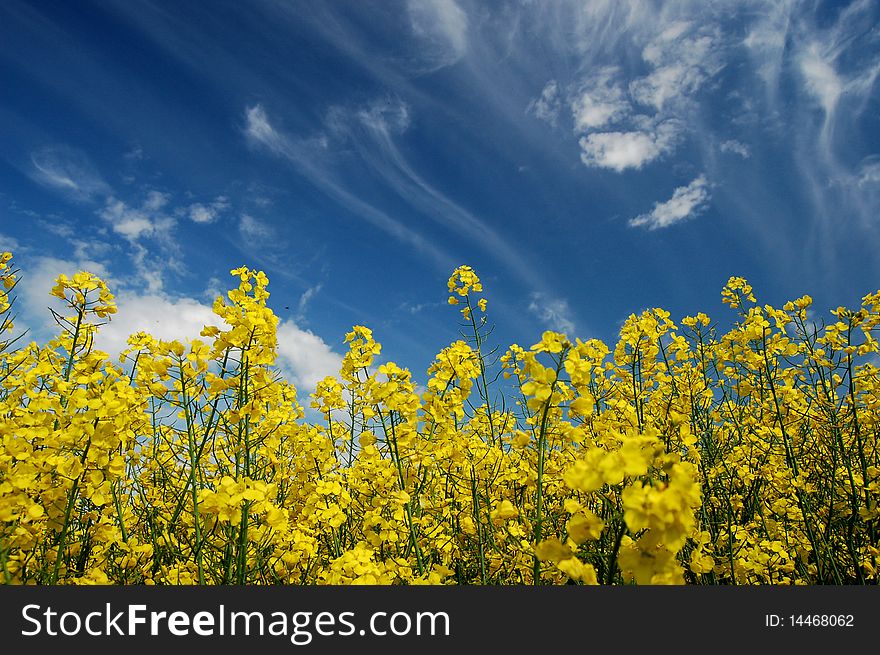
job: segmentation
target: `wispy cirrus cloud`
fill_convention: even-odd
[[[245,213],[240,216],[238,226],[239,235],[249,242],[256,242],[257,245],[262,245],[274,237],[275,233],[274,229],[267,223],[257,218],[250,214]]]
[[[546,84],[538,97],[532,99],[526,107],[526,113],[534,115],[535,117],[548,123],[552,126],[556,127],[561,107],[560,90],[559,83],[555,80],[550,80]]]
[[[300,296],[297,306],[297,319],[300,323],[305,320],[306,313],[309,305],[314,298],[323,289],[323,284],[319,283],[315,285],[307,288]]]
[[[467,14],[455,0],[407,0],[407,7],[411,29],[421,43],[419,55],[427,71],[432,71],[454,64],[466,54],[468,47],[468,30],[469,22]]]
[[[527,266],[522,255],[515,250],[488,224],[421,176],[398,147],[397,138],[409,129],[411,118],[410,107],[401,101],[384,98],[357,108],[334,107],[328,112],[326,133],[311,139],[296,139],[281,133],[271,125],[264,109],[260,105],[247,108],[245,133],[250,140],[293,163],[297,169],[341,204],[378,227],[432,255],[448,269],[452,266],[452,260],[436,246],[432,245],[406,224],[358,197],[344,187],[328,158],[328,138],[335,139],[334,147],[352,147],[374,176],[418,212],[455,235],[462,235],[484,245],[492,256],[506,265],[534,288],[542,285],[540,277]]]
[[[880,18],[880,6],[868,0],[856,0],[839,9],[830,21],[820,21],[814,13],[798,11],[801,7],[795,5],[788,14],[789,48],[785,55],[793,70],[791,81],[797,83],[800,97],[792,112],[794,161],[804,181],[804,188],[812,203],[814,215],[805,233],[809,239],[808,247],[819,254],[826,266],[834,250],[835,235],[846,222],[868,226],[875,224],[879,186],[861,183],[863,166],[874,154],[857,135],[859,122],[865,118],[869,99],[876,96],[876,84],[880,70],[880,58],[876,54],[880,38],[875,26]],[[775,105],[780,112],[786,110],[782,100],[776,98]],[[784,76],[777,84],[785,82]]]
[[[271,124],[262,104],[246,107],[243,132],[250,142],[289,162],[297,171],[325,193],[355,215],[368,221],[378,228],[415,247],[437,261],[448,265],[452,259],[414,231],[387,213],[359,197],[347,189],[321,152],[325,147],[323,137],[315,139],[299,139],[280,132]]]
[[[711,24],[700,24],[687,20],[674,20],[660,24],[661,30],[642,50],[642,61],[651,69],[648,74],[634,79],[628,84],[633,100],[638,104],[650,107],[658,112],[669,111],[678,111],[693,101],[695,95],[709,80],[717,75],[723,68],[722,50],[725,46],[718,26]]]
[[[415,299],[438,269],[468,260],[521,302],[500,298],[491,307],[519,307],[515,320],[546,325],[540,303],[529,312],[529,295],[545,278],[558,289],[544,298],[568,297],[571,308],[596,302],[599,288],[622,288],[630,280],[600,265],[633,248],[634,258],[650,263],[652,238],[626,239],[628,222],[647,231],[680,225],[678,245],[702,238],[709,253],[717,240],[742,240],[722,253],[760,266],[768,254],[789,272],[833,253],[835,244],[880,242],[880,181],[875,150],[879,3],[865,0],[839,2],[721,0],[559,0],[555,2],[402,2],[397,12],[380,2],[316,5],[305,12],[296,4],[259,0],[249,7],[230,7],[223,20],[209,21],[210,9],[110,3],[119,24],[170,65],[161,97],[168,113],[107,120],[126,103],[71,102],[96,125],[116,125],[119,146],[142,143],[149,153],[133,151],[124,168],[159,165],[160,147],[139,133],[148,124],[180,155],[181,165],[165,166],[148,185],[128,174],[120,184],[107,163],[103,169],[113,189],[94,191],[81,167],[59,164],[50,157],[23,158],[33,180],[88,209],[76,229],[98,231],[133,263],[146,251],[155,259],[161,234],[218,236],[253,261],[282,268],[280,243],[295,232],[310,249],[337,227],[319,259],[345,264],[332,248],[348,237],[375,252],[404,254]],[[212,198],[249,187],[265,183],[273,204],[257,206],[255,192],[241,207],[213,208]],[[217,101],[200,112],[170,111],[194,105],[173,93],[187,86],[185,77],[202,80],[200,91]],[[104,89],[119,89],[122,76],[98,67],[88,75]],[[234,120],[260,157],[243,158],[242,139],[225,139]],[[567,273],[589,268],[600,279],[586,289]],[[163,207],[151,207],[147,195],[151,187],[171,195]],[[843,278],[841,266],[829,267],[810,284]],[[45,90],[59,77],[60,62],[36,81]],[[69,53],[80,39],[99,50],[91,35],[71,29]],[[318,55],[291,70],[289,60],[305,48]],[[705,270],[722,266],[722,257],[701,261],[694,248],[689,254]],[[689,219],[705,211],[710,202],[718,223]],[[77,246],[72,259],[106,257]],[[643,287],[646,293],[670,281],[658,275]],[[134,79],[132,84],[150,88],[157,80]],[[144,278],[147,290],[170,290]],[[338,293],[330,282],[322,302]],[[226,177],[213,192],[204,185]],[[296,293],[315,284],[311,274]],[[764,270],[770,284],[784,284]],[[212,175],[204,175],[207,151]],[[296,310],[297,294],[285,302]]]
[[[0,251],[17,252],[20,248],[20,242],[16,239],[8,235],[0,233]]]
[[[769,4],[757,1],[657,3],[634,1],[557,4],[540,16],[524,7],[518,20],[549,43],[555,65],[526,105],[529,114],[557,128],[560,140],[571,129],[581,162],[592,169],[657,174],[659,162],[683,164],[675,158],[687,149],[690,166],[719,181],[718,198],[737,207],[737,220],[769,247],[778,248],[779,232],[791,221],[800,221],[801,252],[822,251],[821,258],[828,258],[833,249],[827,246],[843,222],[874,230],[879,189],[864,171],[872,154],[865,133],[871,100],[877,93],[880,5],[870,0],[858,0],[833,6],[787,0]],[[769,218],[770,193],[760,202],[743,203],[724,188],[724,178],[736,164],[734,158],[717,158],[718,153],[734,155],[760,167],[776,146],[798,180],[790,182],[813,211]],[[638,217],[644,227],[668,225],[675,214],[663,198],[658,216],[649,212]],[[675,200],[684,217],[687,201],[699,197],[700,187]],[[694,143],[701,151],[693,157]]]
[[[27,172],[36,182],[65,194],[76,200],[87,201],[107,195],[110,191],[110,187],[97,170],[84,152],[61,144],[39,148],[30,154],[31,169]]]
[[[617,123],[632,112],[632,106],[620,81],[620,69],[616,65],[603,68],[582,82],[577,90],[571,93],[569,104],[575,132],[582,133],[601,128],[611,123]]]
[[[168,210],[170,194],[153,190],[148,192],[139,206],[132,206],[114,196],[106,198],[104,206],[96,212],[110,227],[113,233],[122,237],[128,242],[131,254],[130,259],[139,279],[150,292],[158,292],[163,288],[167,275],[172,271],[180,273],[185,270],[182,259],[182,249],[175,237],[174,231],[178,221]]]
[[[163,289],[167,275],[185,273],[181,246],[175,235],[179,216],[190,214],[192,206],[173,206],[172,194],[155,188],[132,192],[127,189],[115,187],[105,180],[86,153],[62,144],[58,144],[31,152],[29,174],[36,182],[53,190],[65,198],[87,206],[99,220],[84,234],[64,222],[47,218],[42,220],[47,231],[56,234],[68,242],[79,261],[88,260],[87,254],[96,254],[100,243],[103,255],[109,256],[112,238],[106,236],[107,232],[121,241],[115,245],[128,251],[127,263],[133,268],[133,276],[117,278],[123,286],[143,286],[152,293]],[[217,199],[211,206],[218,212],[222,205]],[[104,262],[104,270],[110,266]]]
[[[535,116],[555,125],[562,105],[558,96],[564,96],[570,112],[571,124],[581,150],[581,160],[587,167],[613,170],[619,173],[631,169],[638,170],[671,154],[680,142],[696,96],[705,84],[723,69],[721,56],[722,40],[716,27],[685,20],[668,19],[658,16],[653,28],[636,14],[629,13],[626,20],[637,25],[626,48],[637,50],[646,73],[632,75],[620,65],[595,66],[584,63],[590,74],[569,80],[562,91],[557,80],[551,80],[538,98],[531,101],[529,108]],[[608,21],[619,17],[618,12],[603,4]],[[600,54],[591,51],[591,56],[601,60]],[[645,16],[654,16],[646,5]],[[614,48],[624,47],[617,40]]]
[[[411,119],[409,107],[401,101],[382,99],[354,112],[338,109],[333,113],[336,129],[344,135],[348,143],[353,144],[362,158],[383,183],[416,210],[456,236],[463,236],[483,245],[490,256],[499,261],[535,289],[544,286],[540,276],[530,267],[525,259],[493,225],[498,222],[476,215],[420,174],[403,153],[396,139],[406,131]]]
[[[208,225],[217,221],[223,211],[227,210],[230,206],[228,199],[221,195],[213,201],[209,203],[194,203],[185,209],[185,213],[192,222],[203,225]]]
[[[820,139],[828,149],[833,147],[831,130],[835,127],[839,105],[845,100],[854,101],[854,107],[870,93],[880,72],[880,59],[873,57],[853,59],[854,41],[864,39],[877,41],[880,37],[869,30],[871,17],[877,14],[877,4],[864,0],[857,0],[842,9],[836,21],[826,28],[821,28],[803,18],[797,24],[796,29],[800,37],[794,48],[793,59],[801,75],[804,91],[822,109],[823,119]]]
[[[98,215],[109,224],[113,232],[133,243],[145,238],[158,238],[169,241],[171,231],[176,224],[176,220],[164,211],[168,198],[167,194],[156,191],[150,191],[139,207],[133,207],[112,195],[106,198],[104,206],[98,211]]]
[[[730,153],[735,154],[744,159],[749,159],[751,155],[751,150],[746,144],[734,139],[724,140],[720,145],[719,150],[723,153]]]
[[[572,316],[572,311],[566,299],[552,296],[541,292],[533,292],[530,297],[528,311],[536,317],[547,328],[573,336],[576,330],[576,326]]]
[[[675,189],[671,198],[664,202],[657,202],[650,212],[638,216],[630,220],[629,225],[633,227],[646,227],[650,230],[665,228],[696,216],[706,208],[710,199],[709,184],[702,174],[689,184]]]

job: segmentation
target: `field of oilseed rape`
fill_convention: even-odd
[[[51,294],[67,302],[56,338],[43,345],[16,340],[11,307],[18,275],[10,253],[0,254],[0,567],[6,584],[877,584],[880,487],[878,341],[880,292],[868,294],[859,309],[838,308],[825,324],[807,317],[812,300],[805,295],[778,308],[760,305],[745,279],[731,278],[720,294],[733,329],[721,334],[704,313],[674,321],[661,308],[628,317],[614,346],[547,331],[529,347],[512,346],[497,359],[487,345],[487,304],[477,272],[463,265],[448,280],[451,320],[464,321],[466,337],[441,349],[418,389],[409,371],[385,359],[370,329],[357,325],[344,337],[347,350],[338,376],[325,378],[308,401],[323,420],[308,422],[295,390],[275,369],[277,318],[268,306],[268,278],[244,267],[231,271],[237,286],[213,303],[217,320],[190,343],[167,342],[136,332],[118,360],[92,347],[97,330],[116,312],[112,292],[89,272],[59,277]]]

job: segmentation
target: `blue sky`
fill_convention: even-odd
[[[485,282],[496,344],[533,344],[545,328],[612,341],[626,315],[659,305],[676,319],[702,310],[723,323],[732,319],[719,294],[731,274],[749,278],[761,302],[779,304],[809,292],[819,310],[853,304],[880,285],[880,201],[880,7],[877,2],[711,1],[657,3],[637,0],[478,2],[439,0],[364,2],[4,2],[0,5],[0,248],[14,249],[26,278],[20,287],[19,324],[40,339],[50,332],[46,295],[56,274],[86,268],[105,277],[119,297],[120,313],[106,329],[102,345],[113,351],[132,330],[148,329],[165,338],[193,336],[210,317],[210,301],[227,286],[229,269],[243,264],[266,271],[280,326],[282,365],[305,391],[337,365],[344,333],[354,324],[368,325],[385,347],[383,356],[411,368],[419,379],[437,350],[457,337],[456,311],[446,305],[445,282],[455,265],[472,264]]]

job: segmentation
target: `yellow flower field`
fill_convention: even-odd
[[[877,584],[880,549],[880,383],[876,334],[880,320],[880,291],[865,296],[861,308],[835,310],[827,325],[813,323],[809,296],[777,308],[759,305],[747,281],[732,277],[721,293],[734,327],[722,335],[705,313],[675,321],[661,308],[628,317],[614,346],[547,331],[527,347],[513,345],[497,359],[487,342],[487,304],[477,272],[463,265],[449,279],[449,303],[469,330],[469,337],[441,348],[419,387],[409,371],[389,361],[379,364],[380,347],[369,328],[355,325],[345,338],[347,350],[339,376],[324,379],[308,402],[275,369],[277,318],[267,305],[269,282],[263,273],[243,268],[232,271],[238,286],[215,301],[216,324],[189,343],[165,342],[137,332],[119,361],[92,347],[96,331],[117,311],[109,288],[89,272],[59,278],[52,293],[68,303],[57,338],[43,345],[16,341],[10,306],[18,274],[9,252],[0,258],[0,580],[13,584]],[[324,420],[307,422],[302,406],[306,401]]]

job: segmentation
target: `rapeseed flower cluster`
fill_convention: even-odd
[[[448,280],[449,302],[460,310],[463,338],[439,350],[421,386],[406,368],[379,358],[383,350],[368,327],[356,326],[343,339],[347,349],[338,375],[322,380],[308,402],[320,420],[308,421],[295,389],[276,369],[278,319],[268,305],[268,278],[243,266],[231,272],[238,285],[213,303],[217,320],[186,344],[133,333],[118,361],[94,347],[95,335],[116,311],[113,295],[101,280],[86,272],[59,278],[51,293],[66,303],[54,340],[14,346],[11,296],[19,275],[10,253],[1,253],[0,275],[0,579],[7,584],[877,584],[880,532],[880,378],[877,331],[880,320],[880,291],[866,296],[858,309],[837,308],[826,326],[807,318],[812,301],[807,295],[777,308],[758,304],[752,287],[742,278],[731,278],[721,297],[737,316],[724,334],[705,313],[673,322],[668,312],[655,308],[627,318],[615,346],[549,331],[528,349],[514,344],[502,354],[486,347],[491,334],[482,283],[472,267],[459,267]]]

